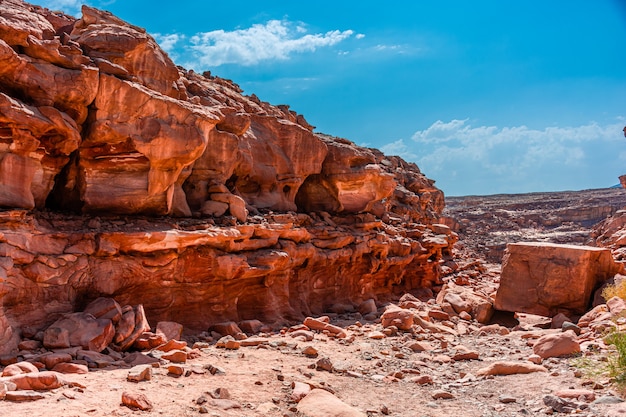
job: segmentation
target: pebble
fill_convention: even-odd
[[[455,397],[453,394],[447,391],[443,390],[435,390],[431,395],[432,398],[437,400],[438,399],[454,399]]]
[[[499,396],[498,401],[504,404],[513,403],[514,403],[518,400],[514,397],[509,395],[504,394]]]
[[[616,404],[624,402],[624,400],[618,397],[610,395],[605,395],[607,396],[602,396],[593,401],[593,404]]]

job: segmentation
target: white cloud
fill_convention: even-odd
[[[291,22],[284,20],[271,20],[264,24],[256,24],[249,28],[230,31],[218,30],[207,32],[198,33],[191,37],[184,47],[193,57],[192,61],[183,65],[199,70],[207,69],[230,63],[245,65],[253,65],[265,60],[287,60],[293,53],[314,52],[319,48],[332,46],[350,37],[355,33],[351,30],[335,30],[324,33],[310,34],[304,24]],[[172,35],[162,36],[170,40],[169,46],[174,46],[173,40],[179,41],[183,39],[179,36],[176,40]]]
[[[82,4],[87,2],[83,0],[40,0],[33,3],[54,11],[59,10],[71,15],[76,16],[80,14]]]
[[[185,36],[180,34],[175,34],[163,35],[159,33],[155,33],[153,36],[163,50],[170,54],[174,52],[176,44],[180,41],[183,41],[185,38]]]
[[[613,185],[624,169],[626,142],[622,133],[623,121],[602,126],[593,122],[575,127],[549,127],[542,129],[532,129],[525,126],[504,127],[490,126],[473,126],[466,120],[438,121],[426,129],[415,132],[411,141],[398,140],[380,148],[387,153],[395,153],[417,164],[426,175],[437,181],[437,185],[446,192],[455,195],[564,190],[569,189],[596,188]]]

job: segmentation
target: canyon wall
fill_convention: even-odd
[[[0,354],[16,348],[23,325],[41,328],[67,312],[79,310],[98,296],[110,296],[123,304],[143,304],[149,320],[176,320],[193,330],[204,330],[215,322],[256,318],[276,324],[337,308],[349,308],[369,298],[383,300],[396,293],[439,285],[439,264],[449,257],[457,235],[437,222],[443,208],[443,194],[413,164],[317,131],[286,105],[274,106],[248,95],[231,81],[177,67],[146,32],[106,12],[84,6],[80,19],[15,0],[0,2],[0,208]]]

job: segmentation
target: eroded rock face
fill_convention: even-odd
[[[175,320],[190,329],[203,330],[217,322],[257,319],[278,323],[325,311],[331,304],[358,305],[367,299],[384,300],[393,293],[440,284],[440,260],[450,257],[456,235],[444,226],[436,224],[443,208],[443,194],[411,163],[320,133],[286,105],[275,106],[243,93],[234,82],[176,67],[148,33],[107,13],[86,6],[80,19],[14,0],[0,3],[0,206],[11,210],[0,213],[0,353],[15,349],[23,324],[44,329],[64,314],[82,310],[86,304],[102,296],[115,298],[122,305],[143,305],[146,311],[122,310],[112,342],[123,346],[137,329],[145,330],[147,318],[152,322]],[[16,209],[60,209],[77,213],[71,218]],[[132,220],[134,215],[183,217],[180,221],[145,218]],[[60,331],[55,343],[72,345]],[[81,216],[130,216],[99,220]]]
[[[521,242],[508,245],[503,264],[500,285],[497,292],[494,307],[499,310],[528,313],[551,317],[560,312],[566,314],[584,314],[588,309],[593,292],[600,285],[615,275],[621,268],[613,259],[610,250],[601,248],[545,243],[540,242],[530,243]]]

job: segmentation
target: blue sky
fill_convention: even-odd
[[[626,123],[626,0],[479,1],[428,1],[403,2],[357,1],[273,2],[251,1],[211,2],[204,1],[88,0],[89,5],[104,9],[150,32],[179,65],[234,80],[248,93],[274,104],[288,104],[322,132],[345,138],[415,162],[448,195],[458,195],[570,190],[607,187],[618,183],[617,177],[626,173],[626,141],[621,130]],[[47,0],[38,4],[79,16],[79,0]]]

